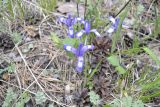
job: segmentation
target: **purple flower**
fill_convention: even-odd
[[[74,16],[74,18],[69,14],[67,18],[61,17],[60,16],[59,21],[63,23],[69,27],[72,27],[76,22],[76,18]]]
[[[87,34],[87,35],[92,32],[97,36],[100,37],[100,35],[97,31],[96,29],[92,29],[91,31],[91,26],[89,22],[88,21],[84,21],[82,22],[84,25],[84,30],[82,30],[79,32],[77,32],[76,36],[77,38],[81,38],[83,34]]]
[[[61,17],[60,16],[59,21],[65,24],[66,25],[67,25],[68,29],[67,33],[68,31],[68,36],[72,38],[74,38],[74,31],[73,27],[77,22],[84,23],[84,20],[81,18],[72,17],[69,13],[67,18]]]
[[[73,27],[69,27],[68,31],[68,35],[70,38],[74,38],[74,28]]]
[[[66,45],[64,45],[64,49],[73,53],[73,55],[74,53],[77,58],[77,62],[76,69],[78,72],[82,72],[84,64],[84,58],[83,57],[86,51],[91,50],[95,47],[92,45],[88,45],[84,46],[82,45],[84,44],[80,43],[77,49],[69,45],[64,44]]]
[[[111,16],[110,15],[109,19],[112,23],[111,27],[107,30],[108,33],[112,33],[116,31],[118,29],[119,21],[120,23],[120,18],[114,18]]]
[[[118,26],[120,22],[120,18],[114,18],[111,16],[110,15],[109,19],[112,23],[111,27],[105,32],[110,33],[111,33],[115,32],[118,28]],[[126,25],[124,24],[126,23],[122,23],[122,27],[126,29],[130,28]]]

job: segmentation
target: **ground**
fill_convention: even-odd
[[[1,23],[0,28],[0,105],[3,107],[160,107],[160,94],[159,90],[160,82],[160,31],[160,4],[159,0],[139,0],[135,1],[129,0],[82,0],[78,1],[74,0],[69,1],[61,0],[53,0],[48,3],[47,0],[41,1],[43,0],[10,0],[13,2],[7,1],[3,3],[0,2],[0,19]],[[67,18],[69,12],[74,16],[84,18],[90,21],[92,29],[97,29],[101,36],[96,38],[92,33],[81,39],[80,41],[95,45],[94,49],[89,51],[84,55],[85,63],[83,71],[79,73],[75,70],[77,59],[73,54],[64,50],[63,45],[68,44],[77,46],[79,39],[69,38],[67,32],[67,26],[63,23],[59,22],[59,17]],[[127,28],[119,27],[111,34],[106,32],[112,24],[108,19],[109,15],[120,19],[120,21],[127,26]],[[78,30],[83,29],[84,25],[75,25],[74,29]]]

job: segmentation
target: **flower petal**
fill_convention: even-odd
[[[101,37],[100,36],[99,32],[95,29],[93,29],[89,32],[93,32],[97,37]]]
[[[84,59],[81,55],[81,57],[78,57],[78,59],[76,67],[77,72],[82,72],[83,70],[84,63]]]
[[[84,27],[86,34],[89,34],[90,33],[90,29],[91,25],[90,24],[88,21],[85,21]]]
[[[64,49],[68,51],[74,53],[72,54],[76,54],[77,53],[77,49],[76,49],[73,47],[69,45],[66,45],[65,43],[64,48]]]
[[[69,26],[68,35],[70,38],[74,38],[74,30],[71,26],[70,28]]]
[[[115,24],[111,25],[116,29],[114,30],[117,30],[119,25],[120,19],[121,18],[117,18]]]
[[[66,25],[69,27],[73,26],[72,25],[72,19],[71,14],[68,14],[68,16],[66,20]]]
[[[94,49],[94,45],[85,45],[87,46],[83,46],[83,48],[81,50],[82,56],[86,51],[90,50],[93,50]]]
[[[73,24],[77,23],[77,18],[75,17],[73,18],[72,19],[72,23],[70,24],[75,25]]]
[[[115,30],[116,29],[112,26],[105,32],[109,33],[113,33]]]
[[[79,38],[83,37],[82,36],[85,32],[86,31],[82,30],[81,31],[76,33],[76,37]]]
[[[85,23],[84,19],[80,18],[76,18],[77,21],[83,24]]]
[[[115,18],[114,18],[111,16],[109,16],[109,19],[114,25],[116,22]]]
[[[125,29],[129,29],[130,27],[124,23],[122,23],[122,27]]]
[[[59,21],[62,23],[66,24],[66,19],[63,17],[59,17]]]

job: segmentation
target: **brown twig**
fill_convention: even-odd
[[[116,15],[115,17],[117,17],[128,5],[132,0],[129,0],[121,9]]]
[[[77,1],[77,14],[79,18],[79,1]]]
[[[84,19],[87,17],[85,17],[87,10],[87,0],[85,0],[85,8],[84,15]]]

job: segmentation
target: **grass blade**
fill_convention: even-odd
[[[160,64],[160,60],[158,58],[153,52],[152,50],[147,47],[144,47],[143,49],[154,61],[158,64]]]

